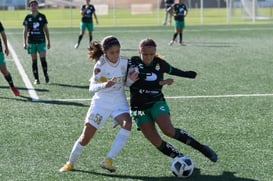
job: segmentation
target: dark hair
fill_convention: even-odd
[[[140,49],[141,48],[145,46],[149,46],[156,47],[157,46],[154,40],[147,38],[142,40],[141,40],[139,44]]]
[[[110,47],[115,46],[119,46],[120,48],[120,44],[117,38],[113,36],[109,36],[105,37],[102,41],[101,46],[102,44],[103,51],[105,51],[109,49]]]
[[[90,43],[88,49],[88,53],[89,59],[91,59],[95,61],[96,62],[103,54],[102,46],[101,45],[99,41],[94,41]]]
[[[95,62],[99,60],[99,59],[104,53],[104,51],[108,50],[110,47],[115,46],[119,46],[120,48],[120,44],[117,38],[113,36],[106,36],[102,41],[102,43],[101,43],[98,41],[94,41],[90,43],[88,49],[88,53],[89,59],[91,59],[95,61]]]
[[[28,2],[28,6],[29,6],[33,3],[36,3],[38,6],[38,1],[36,0],[31,0]]]

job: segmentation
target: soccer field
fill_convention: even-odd
[[[174,126],[187,130],[192,135],[202,143],[210,145],[218,153],[219,159],[217,163],[212,163],[198,152],[187,146],[166,137],[164,139],[176,146],[181,152],[191,157],[195,164],[195,170],[191,178],[186,180],[201,181],[205,180],[214,181],[268,181],[273,180],[272,170],[273,146],[272,142],[273,138],[273,77],[272,70],[273,24],[264,25],[235,25],[187,26],[184,33],[184,39],[187,45],[182,47],[177,44],[167,46],[174,32],[173,27],[164,26],[142,27],[97,27],[94,32],[94,40],[101,40],[104,36],[111,35],[117,36],[121,43],[121,55],[130,57],[137,54],[137,47],[140,40],[147,37],[156,40],[158,47],[156,51],[171,64],[183,70],[193,70],[199,73],[197,78],[193,80],[171,76],[175,81],[173,85],[164,87],[164,92],[171,110],[171,116]],[[88,109],[92,94],[88,92],[89,81],[94,63],[88,60],[87,55],[88,38],[86,33],[78,50],[73,48],[79,32],[79,28],[51,28],[50,25],[51,48],[47,53],[50,80],[50,84],[45,84],[40,66],[41,85],[33,85],[33,80],[30,57],[23,48],[22,37],[22,29],[5,29],[10,45],[10,55],[6,58],[8,67],[13,77],[14,82],[21,92],[21,97],[14,97],[2,75],[0,83],[0,98],[1,104],[0,121],[1,125],[0,134],[0,180],[6,181],[41,180],[52,181],[65,180],[152,180],[156,181],[177,180],[172,174],[170,168],[171,160],[158,151],[133,127],[131,136],[126,145],[114,162],[118,172],[109,173],[98,166],[106,155],[118,130],[112,128],[110,119],[87,146],[75,166],[76,171],[67,173],[58,173],[59,169],[67,160],[72,147],[81,132],[85,115]]]

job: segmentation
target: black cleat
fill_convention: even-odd
[[[49,77],[47,76],[45,76],[45,82],[48,83],[49,83]]]

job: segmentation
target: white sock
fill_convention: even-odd
[[[111,158],[111,159],[115,158],[124,146],[128,137],[129,137],[130,133],[130,131],[126,130],[123,128],[122,127],[116,136],[111,148],[111,149],[108,154],[107,157],[107,158]]]
[[[84,146],[82,146],[79,142],[79,140],[77,140],[74,145],[70,154],[69,160],[68,162],[72,164],[74,164],[74,162],[78,159],[81,154],[83,150]]]

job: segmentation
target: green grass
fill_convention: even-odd
[[[273,180],[272,171],[273,146],[272,141],[273,119],[272,51],[273,25],[260,25],[189,26],[185,29],[184,38],[188,46],[182,47],[175,45],[170,48],[167,44],[173,33],[173,28],[157,26],[149,27],[97,27],[94,33],[94,39],[101,40],[104,36],[112,34],[118,37],[122,46],[121,54],[127,56],[137,55],[137,47],[140,40],[146,37],[154,38],[158,45],[158,52],[173,65],[185,70],[194,70],[198,72],[198,76],[194,81],[173,76],[175,80],[174,85],[164,87],[164,92],[171,110],[172,121],[175,126],[186,130],[201,142],[208,144],[217,151],[220,160],[214,164],[209,161],[199,153],[191,148],[164,136],[164,138],[193,159],[196,167],[192,177],[186,180],[198,181],[202,180],[219,181],[250,181],[255,180],[268,181]],[[67,173],[58,173],[59,169],[67,160],[72,147],[81,132],[84,118],[89,106],[91,95],[88,91],[88,87],[93,65],[87,58],[87,36],[85,35],[81,46],[76,51],[73,47],[78,35],[78,28],[51,28],[50,31],[52,48],[46,53],[49,66],[50,84],[46,85],[41,74],[41,85],[34,86],[41,102],[32,102],[11,55],[7,59],[7,65],[13,77],[15,83],[20,89],[22,97],[14,97],[9,89],[5,80],[1,77],[0,86],[0,99],[1,103],[0,122],[0,179],[4,181],[41,180],[53,181],[65,180],[176,180],[170,171],[170,164],[171,160],[160,153],[134,127],[131,136],[123,150],[114,162],[118,169],[116,173],[110,174],[97,166],[107,153],[118,129],[112,129],[110,120],[96,135],[86,148],[75,166],[78,171]],[[31,82],[33,81],[30,57],[22,47],[22,29],[8,29],[6,31],[8,38]],[[226,95],[249,95],[261,94],[265,96],[242,96],[222,97]],[[194,96],[183,98],[171,98],[176,96]],[[213,96],[199,98],[195,96]]]

